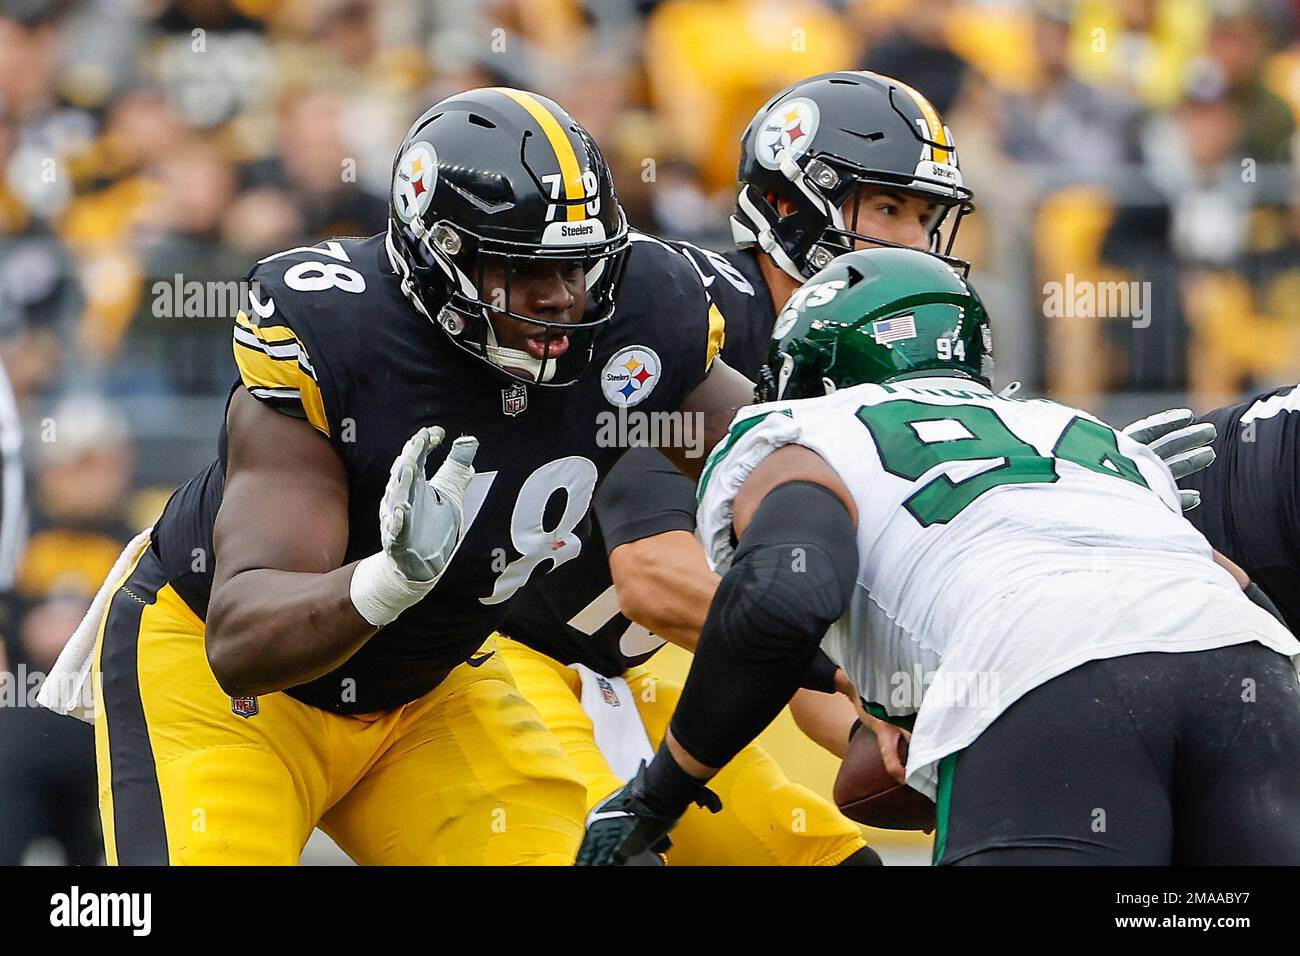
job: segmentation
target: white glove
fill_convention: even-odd
[[[362,617],[376,627],[384,626],[421,599],[433,588],[453,557],[464,535],[462,497],[474,473],[473,462],[478,446],[477,438],[465,435],[455,440],[447,457],[431,480],[424,481],[425,465],[430,450],[443,442],[443,428],[423,428],[410,438],[394,462],[379,511],[382,551],[359,561],[350,583],[350,599]]]
[[[1176,480],[1203,470],[1215,460],[1216,454],[1211,445],[1217,435],[1215,426],[1208,422],[1193,425],[1194,416],[1191,409],[1169,409],[1140,419],[1123,429],[1124,434],[1147,447],[1165,462]],[[1200,492],[1193,490],[1179,490],[1181,509],[1187,511],[1200,505]]]

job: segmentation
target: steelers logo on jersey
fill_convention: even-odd
[[[621,349],[608,360],[601,373],[601,387],[606,398],[612,405],[627,407],[634,406],[648,397],[658,383],[661,367],[660,359],[654,351],[644,346],[637,345]]]
[[[756,138],[756,155],[760,164],[770,169],[778,169],[782,151],[788,151],[792,159],[802,155],[810,146],[819,123],[819,110],[815,102],[807,98],[799,97],[779,103],[770,110]]]
[[[393,180],[393,207],[403,222],[408,223],[425,212],[430,204],[437,178],[437,158],[433,147],[429,143],[417,142],[404,153],[398,162],[397,172]]]

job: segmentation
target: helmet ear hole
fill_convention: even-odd
[[[823,376],[821,381],[824,389],[824,394],[830,395],[836,392],[837,388],[834,382],[828,377]]]

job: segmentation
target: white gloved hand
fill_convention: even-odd
[[[455,440],[447,457],[432,478],[424,481],[425,465],[430,450],[440,445],[445,435],[442,427],[423,428],[409,440],[394,461],[379,511],[382,550],[358,563],[351,580],[350,595],[354,606],[365,620],[377,627],[390,623],[403,611],[420,600],[433,588],[453,557],[465,533],[462,498],[474,473],[473,462],[478,446],[477,438],[465,435]]]
[[[1166,410],[1141,419],[1122,429],[1125,435],[1146,446],[1166,463],[1176,481],[1202,470],[1215,460],[1216,454],[1211,445],[1217,435],[1215,426],[1208,422],[1193,424],[1195,416],[1189,408]],[[1200,504],[1200,492],[1193,490],[1179,490],[1181,509],[1186,512]]]

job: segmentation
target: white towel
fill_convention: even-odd
[[[93,724],[95,715],[91,681],[97,638],[101,621],[118,586],[136,559],[149,543],[151,531],[150,527],[137,535],[122,552],[100,588],[81,622],[67,642],[39,691],[37,700],[40,705],[57,713],[74,717]]]
[[[572,664],[581,676],[581,705],[592,721],[596,743],[613,773],[625,782],[635,775],[642,761],[648,762],[653,758],[654,752],[637,708],[631,688],[622,677],[608,678],[581,664]]]

